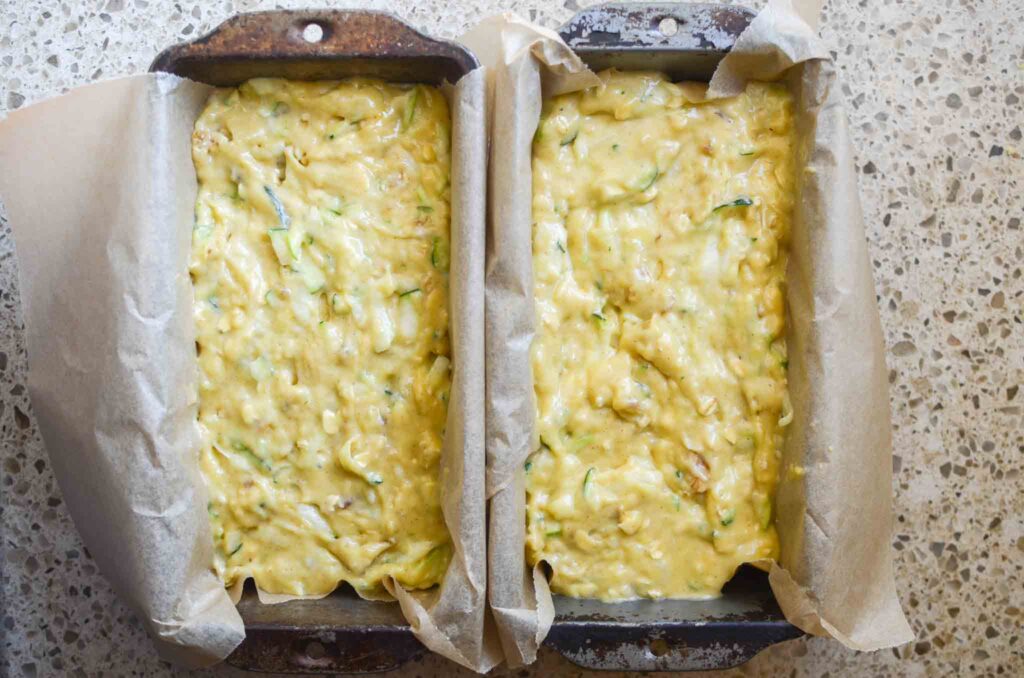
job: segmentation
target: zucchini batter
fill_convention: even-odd
[[[778,556],[778,543],[772,513],[784,427],[789,423],[784,326],[786,248],[794,194],[792,101],[784,86],[753,82],[736,98],[702,103],[705,84],[674,84],[658,73],[621,72],[602,72],[602,86],[546,100],[533,146],[533,246],[537,331],[532,350],[539,446],[527,463],[527,559],[550,564],[553,590],[565,595],[604,599],[714,597],[742,563]]]
[[[437,89],[367,80],[304,83],[259,78],[212,95],[193,132],[193,155],[199,186],[190,270],[195,292],[194,316],[200,377],[198,422],[201,433],[201,469],[209,490],[217,572],[228,587],[252,577],[263,591],[296,595],[325,595],[345,580],[366,597],[382,596],[382,578],[393,575],[405,587],[424,588],[440,583],[450,558],[450,541],[440,509],[439,465],[450,384],[448,307],[450,120],[446,101]]]

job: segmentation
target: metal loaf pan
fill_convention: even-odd
[[[725,588],[720,598],[708,601],[664,600],[613,604],[555,596],[556,617],[545,643],[576,664],[591,669],[650,671],[720,669],[740,665],[768,646],[803,634],[785,620],[769,588],[766,574],[751,567],[743,567]],[[654,70],[665,72],[674,80],[706,81],[755,15],[747,8],[714,4],[649,3],[639,4],[611,3],[582,10],[559,29],[560,36],[591,69]]]
[[[171,47],[158,54],[149,71],[167,72],[215,86],[235,86],[253,77],[280,77],[298,80],[330,80],[364,75],[396,82],[453,83],[480,66],[473,54],[456,43],[430,38],[391,14],[371,11],[318,10],[285,10],[238,14],[196,40]],[[250,581],[237,607],[246,625],[246,639],[227,659],[227,663],[247,670],[302,674],[376,672],[394,669],[426,651],[413,635],[397,604],[361,600],[347,584],[322,600],[296,601],[274,605],[260,604]],[[309,27],[320,36],[315,40],[306,39]]]

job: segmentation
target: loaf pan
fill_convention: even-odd
[[[455,43],[429,38],[391,14],[369,11],[301,10],[257,12],[237,15],[197,40],[170,47],[158,55],[150,67],[151,72],[167,72],[215,86],[236,86],[253,77],[279,77],[297,80],[333,80],[356,76],[374,77],[396,82],[439,85],[446,81],[453,84],[480,65],[470,52]],[[426,651],[412,633],[397,603],[373,602],[360,599],[347,584],[321,600],[300,600],[274,605],[261,605],[249,581],[237,606],[246,627],[246,639],[225,661],[246,670],[301,674],[375,672],[392,670]]]
[[[545,642],[575,664],[592,669],[645,671],[675,671],[720,669],[740,665],[768,646],[803,634],[785,620],[770,590],[766,573],[745,565],[715,600],[649,600],[612,604],[591,600],[554,596],[556,617]],[[748,8],[712,4],[689,4],[673,3],[627,4],[611,3],[582,10],[558,30],[562,38],[591,69],[654,70],[665,72],[673,80],[709,81],[718,64],[754,16]]]

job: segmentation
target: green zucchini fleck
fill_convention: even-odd
[[[578,136],[579,132],[579,128],[577,128],[567,136],[560,141],[560,146],[566,146],[574,143]]]
[[[323,290],[326,280],[323,272],[308,260],[298,261],[292,264],[292,269],[300,275],[309,293],[316,294]]]
[[[419,562],[418,569],[420,575],[424,580],[437,581],[441,579],[450,560],[451,547],[448,543],[433,547],[424,558]]]
[[[278,197],[270,187],[265,185],[264,189],[274,209],[282,228],[286,229],[290,228],[291,220],[285,209],[283,204]]]
[[[583,482],[582,489],[583,496],[586,498],[592,485],[593,477],[596,471],[595,467],[591,467],[587,471]]]
[[[636,189],[639,192],[644,192],[653,185],[660,175],[660,170],[656,165],[648,174],[641,177],[637,184]]]
[[[417,188],[416,194],[418,203],[417,210],[424,213],[431,213],[435,210],[429,203],[429,199],[422,186]]]
[[[431,250],[431,262],[434,268],[443,271],[447,272],[450,265],[450,253],[448,244],[439,237],[434,237]]]
[[[256,454],[248,445],[241,441],[236,440],[232,442],[232,447],[238,452],[242,453],[254,466],[263,468],[267,470],[271,470],[270,464]]]
[[[403,116],[403,129],[408,129],[414,120],[420,94],[419,86],[413,88],[408,97]]]
[[[744,207],[753,205],[753,201],[747,197],[741,196],[730,202],[716,206],[712,211],[713,213],[726,208],[733,207]]]
[[[236,547],[228,554],[228,558],[234,555],[239,551],[240,551],[243,545],[244,544],[240,542],[237,547]]]
[[[734,509],[731,509],[722,514],[720,520],[722,527],[726,527],[730,525],[734,522],[736,513]]]
[[[421,292],[421,288],[415,288],[402,292],[398,295],[401,298],[408,296],[414,293]]]

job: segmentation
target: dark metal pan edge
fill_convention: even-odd
[[[320,10],[277,10],[238,14],[197,39],[169,47],[156,56],[149,70],[167,72],[217,86],[231,86],[253,77],[284,77],[301,80],[335,79],[361,75],[378,77],[392,81],[439,83],[455,81],[480,66],[475,56],[464,47],[454,42],[430,38],[391,13],[377,11],[324,9]],[[320,33],[315,41],[308,40],[303,34],[310,26]]]
[[[624,70],[655,70],[665,72],[675,80],[709,80],[718,63],[753,19],[755,13],[747,7],[704,3],[697,4],[659,2],[655,3],[607,3],[581,10],[559,29],[560,36],[593,70],[615,67]]]

